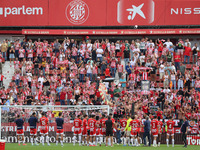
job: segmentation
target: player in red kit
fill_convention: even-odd
[[[153,120],[151,122],[151,131],[154,138],[153,142],[153,146],[156,147],[157,147],[157,143],[156,145],[157,142],[156,142],[158,135],[158,123],[157,116],[155,116]]]
[[[139,137],[141,130],[141,123],[142,125],[141,118],[140,120],[136,114],[135,117],[135,118],[138,122],[138,129],[137,133],[136,146],[140,146],[139,142],[140,144],[140,137]]]
[[[49,121],[47,117],[45,116],[45,112],[42,112],[42,117],[40,119],[40,127],[41,125],[40,131],[41,137],[42,145],[44,145],[44,136],[46,136],[46,140],[49,147],[50,146],[49,142],[48,131],[48,127]]]
[[[132,116],[132,120],[129,125],[130,127],[131,125],[131,140],[132,146],[136,146],[137,144],[137,140],[138,126],[138,120],[134,118],[136,117],[134,116]],[[136,144],[133,144],[134,143]]]
[[[96,131],[96,124],[95,115],[92,115],[90,119],[89,118],[88,123],[90,134],[90,140],[89,145],[91,146],[95,146]]]
[[[173,121],[171,115],[170,117],[166,124],[167,124],[167,136],[166,141],[168,148],[169,146],[169,137],[171,134],[172,140],[172,147],[174,147],[174,128],[175,122]]]
[[[79,141],[79,145],[81,145],[81,132],[82,134],[81,130],[82,124],[81,115],[78,115],[78,118],[74,120],[74,125],[73,123],[74,131],[73,144],[75,147],[76,136],[78,136]]]
[[[160,146],[161,139],[162,131],[163,123],[164,122],[160,121],[160,115],[158,118],[158,146]]]
[[[82,141],[82,145],[86,144],[86,146],[88,142],[87,139],[87,122],[88,116],[86,115],[84,115],[84,118],[82,122],[82,139],[83,137]]]
[[[121,132],[122,140],[122,144],[124,144],[124,140],[125,136],[124,138],[125,134],[124,130],[127,124],[127,119],[125,117],[120,120]]]
[[[100,143],[100,123],[99,116],[96,116],[96,145],[95,143],[96,147],[99,141]]]
[[[103,137],[107,135],[106,134],[105,122],[107,119],[106,117],[105,119],[105,114],[102,114],[102,118],[100,120],[100,147],[102,142],[103,144]]]

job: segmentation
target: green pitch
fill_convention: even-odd
[[[78,144],[75,146],[74,146],[71,144],[64,144],[64,147],[61,147],[60,143],[57,147],[55,144],[51,144],[51,146],[47,146],[45,143],[45,146],[42,146],[41,144],[38,146],[32,146],[30,143],[25,146],[22,145],[18,146],[18,144],[16,144],[6,143],[6,145],[5,150],[108,150],[112,149],[113,150],[129,150],[133,149],[138,150],[138,149],[153,150],[157,149],[158,150],[173,150],[171,149],[178,150],[182,150],[186,148],[183,148],[183,145],[175,145],[174,149],[171,145],[170,145],[169,149],[166,145],[161,145],[161,147],[155,147],[157,148],[151,147],[141,147],[143,146],[137,147],[131,147],[127,146],[125,147],[121,145],[114,145],[114,147],[97,146],[93,147],[85,146],[79,146]],[[199,150],[200,147],[198,146],[188,146],[188,148],[186,149]]]

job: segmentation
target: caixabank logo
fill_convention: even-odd
[[[155,4],[153,0],[120,0],[117,5],[117,21],[121,24],[151,24],[154,20]]]
[[[73,24],[80,24],[84,23],[88,18],[89,16],[89,9],[88,5],[84,2],[80,0],[74,0],[70,2],[66,8],[65,14],[67,19]]]
[[[41,7],[27,7],[24,5],[20,6],[22,7],[0,7],[0,16],[4,16],[5,18],[11,16],[11,15],[13,16],[17,15],[15,16],[20,15],[43,15],[43,8]]]

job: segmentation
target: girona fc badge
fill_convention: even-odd
[[[89,14],[89,10],[88,5],[84,2],[80,0],[74,0],[70,2],[66,8],[66,9],[65,13],[67,18],[71,23],[76,24],[81,24],[85,22],[88,18]]]

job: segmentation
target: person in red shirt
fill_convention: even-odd
[[[127,122],[127,118],[123,117],[125,118],[120,119],[121,132],[122,140],[123,143],[125,136],[124,129],[126,128]]]
[[[186,44],[188,45],[183,48],[185,49],[184,56],[184,64],[186,64],[186,58],[187,60],[187,64],[191,63],[189,62],[190,60],[190,55],[191,51],[192,51],[189,43]]]
[[[169,119],[166,124],[167,124],[167,138],[166,139],[167,147],[169,147],[169,137],[171,134],[172,140],[172,147],[174,147],[174,129],[175,123],[172,118],[172,116],[170,116]]]
[[[82,134],[81,130],[82,124],[81,115],[78,115],[78,118],[74,120],[73,129],[74,131],[73,144],[75,147],[75,143],[76,135],[78,135],[79,141],[79,145],[81,145],[81,132]]]
[[[85,145],[83,144],[87,145],[88,141],[88,137],[86,140],[87,134],[87,122],[88,116],[86,115],[84,115],[84,118],[82,122],[82,145]]]
[[[174,58],[174,59],[176,70],[180,70],[180,64],[181,58],[179,54],[177,53],[179,52],[176,52]]]
[[[42,145],[44,145],[44,136],[46,136],[46,140],[49,147],[50,144],[49,143],[48,131],[48,127],[49,121],[47,117],[45,117],[45,112],[42,112],[42,117],[40,119],[40,124],[41,126],[40,131],[41,137]]]
[[[104,74],[105,74],[105,77],[110,77],[110,68],[108,64],[107,67]]]
[[[95,146],[96,131],[96,124],[95,115],[92,115],[90,119],[89,118],[88,123],[90,134],[90,138],[89,145],[91,146]]]
[[[145,114],[149,113],[148,112],[148,108],[149,109],[146,103],[143,107],[142,105],[142,109]]]
[[[161,138],[162,132],[163,122],[159,120],[162,118],[159,116],[158,117],[158,146],[160,146]]]
[[[99,116],[96,116],[96,141],[95,145],[96,147],[99,141],[100,144],[100,123]]]
[[[136,139],[138,132],[138,120],[134,118],[136,117],[134,116],[131,118],[134,119],[130,122],[129,126],[131,126],[131,138],[132,136],[131,140],[132,146],[136,146],[137,142],[137,137]],[[135,144],[133,144],[134,141]]]
[[[163,110],[162,112],[160,108],[159,107],[157,112],[156,110],[157,117],[161,117],[159,118],[163,119]]]
[[[65,105],[66,94],[67,94],[64,89],[64,87],[60,93],[60,103],[61,105]]]
[[[102,118],[100,120],[100,147],[102,142],[103,144],[103,135],[105,138],[106,134],[105,121],[108,119],[104,117],[106,117],[105,114],[102,114]]]
[[[151,131],[154,138],[153,142],[153,146],[156,147],[157,147],[157,143],[156,145],[157,142],[156,142],[158,135],[158,123],[157,116],[155,116],[153,120],[151,122]]]

